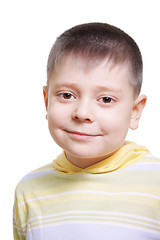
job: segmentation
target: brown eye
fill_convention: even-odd
[[[107,97],[103,97],[102,99],[103,103],[109,103],[113,100],[111,98]]]
[[[63,93],[63,98],[66,99],[71,99],[73,97],[72,94],[68,93]]]
[[[65,100],[74,100],[75,99],[74,95],[68,92],[63,92],[65,93],[59,93],[58,95],[60,99]]]

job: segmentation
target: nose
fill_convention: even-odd
[[[73,119],[77,121],[90,123],[94,122],[93,110],[88,101],[79,101],[76,105],[73,112],[72,116],[72,120]]]

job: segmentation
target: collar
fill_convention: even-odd
[[[57,157],[53,162],[53,166],[57,171],[65,174],[86,173],[95,174],[99,174],[111,172],[128,166],[136,162],[141,159],[150,152],[148,150],[145,146],[140,146],[133,142],[125,142],[124,144],[119,150],[109,157],[95,164],[84,169],[78,167],[71,163],[66,157],[65,152],[61,152],[63,153]]]

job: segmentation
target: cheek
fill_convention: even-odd
[[[61,121],[63,118],[63,116],[62,111],[58,107],[53,105],[52,107],[51,105],[48,109],[47,118],[48,116],[48,122],[49,128],[54,128],[60,125],[61,125]]]
[[[69,117],[69,112],[67,107],[65,106],[63,107],[59,104],[53,104],[49,106],[48,111],[48,121],[49,129],[52,129],[53,132],[53,129],[59,128],[63,128],[65,124]]]
[[[118,109],[120,110],[111,111],[106,114],[101,115],[101,118],[100,116],[99,120],[101,127],[102,131],[107,134],[108,133],[112,133],[119,134],[117,133],[127,132],[129,127],[130,121],[130,111],[127,111],[123,109]]]

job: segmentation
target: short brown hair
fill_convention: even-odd
[[[56,66],[58,64],[64,60],[69,56],[73,56],[82,58],[85,62],[88,67],[98,64],[102,61],[107,58],[115,63],[115,64],[128,63],[130,75],[131,75],[130,80],[131,85],[134,87],[136,94],[140,93],[142,82],[142,75],[143,65],[141,53],[136,43],[130,36],[120,29],[114,26],[110,25],[106,23],[89,23],[85,24],[78,25],[66,31],[59,36],[55,42],[50,52],[48,60],[47,69],[47,85],[51,77],[52,73]]]

